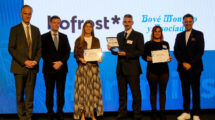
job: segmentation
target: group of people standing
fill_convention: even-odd
[[[12,57],[11,72],[14,73],[16,90],[17,106],[18,115],[20,120],[32,120],[33,103],[34,87],[35,87],[36,75],[38,71],[38,64],[41,57],[43,58],[43,71],[46,89],[46,103],[48,120],[54,120],[53,101],[53,97],[55,85],[56,83],[57,99],[57,120],[64,120],[63,111],[64,101],[64,96],[66,77],[68,70],[67,62],[70,55],[70,45],[67,36],[59,31],[61,19],[57,16],[53,16],[50,18],[49,25],[51,26],[51,30],[41,36],[39,29],[31,24],[30,23],[33,9],[28,5],[24,5],[21,10],[22,23],[19,24],[11,28],[8,50]],[[117,34],[117,38],[120,50],[117,52],[113,52],[111,46],[107,44],[107,47],[113,54],[118,56],[116,72],[118,85],[119,99],[119,106],[117,119],[123,119],[127,117],[127,84],[130,87],[133,99],[133,103],[132,105],[134,113],[133,118],[136,120],[141,120],[141,102],[140,79],[140,75],[142,72],[139,60],[141,56],[147,63],[147,72],[146,77],[150,87],[150,100],[152,111],[151,119],[156,120],[157,114],[157,90],[159,87],[160,119],[162,120],[166,119],[165,113],[166,93],[166,89],[169,77],[169,73],[168,62],[158,63],[152,63],[152,57],[151,52],[158,50],[170,50],[168,42],[164,40],[161,26],[156,26],[152,29],[151,40],[144,44],[144,38],[142,33],[135,31],[132,27],[133,21],[132,15],[126,14],[123,19],[124,31]],[[103,107],[100,74],[98,63],[102,62],[102,57],[100,60],[92,62],[87,62],[83,56],[85,49],[89,49],[100,48],[100,44],[99,39],[94,36],[93,24],[89,21],[86,21],[83,26],[81,35],[77,39],[75,42],[74,51],[74,56],[78,64],[75,81],[74,106],[74,119],[78,119],[85,120],[86,117],[96,120],[95,116],[103,116]],[[193,16],[190,14],[186,14],[183,18],[183,23],[186,31],[182,32],[177,35],[174,50],[174,55],[178,62],[178,70],[182,85],[183,101],[184,112],[176,119],[183,120],[191,119],[190,100],[190,87],[192,87],[193,99],[193,120],[200,120],[199,114],[200,106],[200,94],[199,90],[200,86],[200,77],[203,69],[202,60],[202,56],[204,52],[204,38],[202,32],[192,29],[193,21]],[[169,61],[171,61],[173,57],[169,56]]]

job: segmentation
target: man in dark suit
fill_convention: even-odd
[[[14,73],[16,90],[17,105],[17,109],[18,115],[20,120],[31,120],[33,108],[33,100],[35,83],[36,79],[36,75],[38,71],[38,67],[39,61],[41,57],[41,43],[40,32],[38,28],[30,24],[30,22],[32,14],[32,9],[29,5],[24,5],[21,10],[22,23],[19,24],[11,28],[8,49],[12,57],[11,72]],[[24,98],[25,95],[25,100]]]
[[[204,52],[204,40],[203,33],[192,28],[194,22],[193,21],[193,16],[190,14],[186,14],[183,18],[183,22],[184,26],[186,29],[186,31],[179,33],[176,38],[174,49],[174,54],[178,62],[177,72],[178,71],[179,72],[179,76],[181,80],[182,87],[183,101],[184,112],[176,119],[181,120],[191,119],[190,112],[190,87],[192,87],[192,91],[193,95],[192,100],[193,98],[193,120],[200,120],[199,116],[200,104],[200,79],[201,73],[203,70],[202,56]]]
[[[56,82],[57,94],[57,112],[58,120],[64,120],[63,116],[64,96],[65,86],[67,71],[68,73],[67,61],[70,55],[70,47],[68,39],[66,35],[59,32],[60,23],[61,21],[59,17],[57,16],[52,16],[49,22],[49,23],[51,27],[51,31],[42,35],[41,37],[42,41],[42,50],[43,66],[43,70],[46,88],[46,105],[48,112],[48,120],[53,120],[53,97],[55,85]]]
[[[130,14],[126,14],[124,17],[123,23],[125,30],[125,31],[118,33],[117,38],[119,44],[119,48],[122,50],[117,53],[118,57],[117,66],[116,74],[117,73],[118,88],[119,94],[119,105],[118,114],[117,118],[120,119],[126,117],[127,111],[127,85],[131,86],[130,87],[133,99],[133,103],[132,105],[134,113],[134,119],[140,119],[141,106],[141,102],[140,81],[140,75],[142,72],[139,60],[139,57],[143,54],[144,46],[144,41],[143,34],[136,31],[132,29],[133,22],[133,18]],[[110,46],[107,48],[111,50]]]

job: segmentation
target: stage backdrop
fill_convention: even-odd
[[[193,14],[195,23],[194,28],[204,32],[205,44],[205,52],[203,58],[204,70],[201,79],[201,109],[215,109],[215,70],[214,72],[215,50],[213,38],[215,22],[214,24],[215,15],[213,14],[215,1],[209,0],[173,0],[102,0],[23,0],[2,0],[0,6],[0,61],[1,65],[0,70],[0,114],[16,113],[16,100],[14,80],[13,74],[10,71],[11,57],[8,52],[8,45],[10,29],[13,26],[21,22],[20,11],[23,4],[30,4],[33,8],[32,24],[39,27],[42,34],[49,31],[48,21],[51,16],[58,15],[62,20],[60,31],[68,35],[69,41],[72,49],[71,51],[71,55],[68,62],[69,66],[69,72],[67,76],[65,95],[66,99],[64,109],[65,112],[73,112],[75,75],[77,65],[73,56],[73,51],[75,39],[80,36],[84,21],[91,20],[94,22],[95,35],[100,39],[103,51],[103,62],[99,64],[101,76],[101,80],[103,96],[104,111],[117,111],[118,107],[118,95],[116,73],[115,73],[117,57],[108,52],[106,46],[107,44],[106,37],[115,37],[117,33],[123,31],[123,27],[122,22],[124,14],[131,13],[133,16],[134,23],[133,28],[138,31],[142,32],[144,34],[145,42],[149,40],[151,34],[151,30],[154,25],[159,25],[163,28],[164,34],[164,39],[169,42],[173,59],[169,64],[170,72],[170,77],[167,88],[167,94],[166,109],[171,110],[182,110],[182,100],[181,85],[176,68],[177,62],[172,53],[175,40],[176,34],[184,30],[182,23],[182,18],[184,14],[189,13]],[[40,71],[37,77],[34,99],[34,113],[43,113],[47,112],[45,105],[45,86],[42,72],[42,58],[40,64]],[[149,93],[149,87],[146,78],[146,62],[140,58],[141,66],[144,73],[140,76],[141,80],[142,110],[150,110]],[[132,111],[132,96],[129,88],[128,91],[128,109]],[[56,111],[56,103],[54,108]]]

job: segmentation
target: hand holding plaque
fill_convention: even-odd
[[[109,46],[110,44],[110,47],[119,47],[119,45],[116,37],[108,37],[106,38],[107,40]]]
[[[117,52],[122,51],[119,47],[119,45],[116,37],[108,37],[106,38],[108,43],[108,45],[112,48],[110,50],[113,52]]]

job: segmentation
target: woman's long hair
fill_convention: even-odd
[[[82,33],[80,37],[80,45],[79,43],[80,47],[83,47],[84,45],[84,41],[85,31],[85,27],[87,24],[91,24],[92,25],[92,29],[91,36],[94,37],[94,32],[93,25],[92,21],[88,20],[84,23],[84,24],[82,28]]]
[[[163,35],[162,28],[159,26],[154,26],[152,30],[151,37],[151,41],[153,41],[155,37],[154,38],[154,34],[157,28],[159,28],[161,30],[161,34],[160,41],[163,41],[164,37],[163,39]]]

